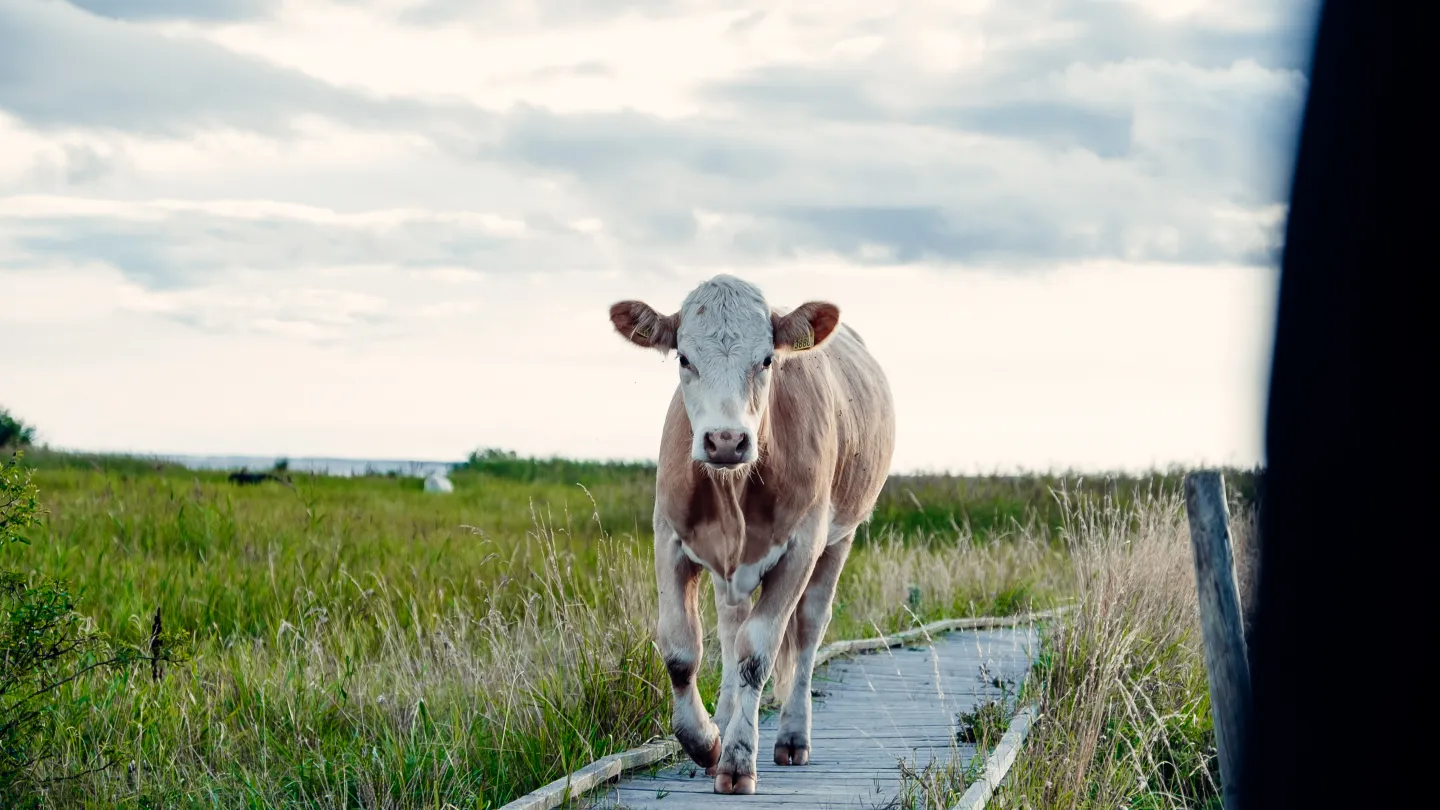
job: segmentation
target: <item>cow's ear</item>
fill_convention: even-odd
[[[828,302],[807,302],[786,315],[772,315],[775,348],[780,351],[802,351],[820,346],[831,336],[839,323],[840,315],[838,307]]]
[[[643,348],[653,348],[663,352],[673,350],[677,347],[678,314],[662,316],[645,303],[638,301],[621,301],[610,307],[610,319],[615,329],[622,337]]]

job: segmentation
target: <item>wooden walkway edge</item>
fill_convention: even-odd
[[[503,806],[500,810],[551,810],[570,800],[575,799],[630,772],[670,760],[680,754],[680,749],[673,739],[651,741],[626,751],[601,758]],[[1036,623],[1068,612],[1069,606],[1056,609],[1011,616],[969,618],[942,620],[900,633],[880,637],[839,641],[825,645],[817,652],[816,669],[838,656],[900,646],[921,640],[932,641],[933,637],[955,631],[1012,627]],[[1004,750],[1004,742],[1012,737],[1008,731],[996,751],[1018,749],[1018,742]],[[996,785],[1011,763],[1007,762],[994,773]],[[991,762],[986,763],[986,777],[992,776]],[[987,778],[972,786],[972,790],[991,780]]]
[[[1033,704],[1021,709],[1011,720],[1000,742],[987,758],[980,778],[970,786],[951,810],[983,810],[991,797],[1014,763],[1035,720],[1037,710]]]

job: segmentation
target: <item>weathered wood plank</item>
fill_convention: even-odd
[[[969,787],[952,810],[983,810],[994,791],[1001,782],[1018,755],[1029,732],[1035,716],[1035,708],[1027,706],[1017,713],[1012,719],[1007,730],[993,752],[987,758],[980,778]]]
[[[977,749],[957,742],[958,714],[1001,695],[1000,690],[983,685],[978,676],[983,665],[987,673],[1019,680],[1028,668],[1038,635],[1032,627],[1006,629],[998,639],[993,631],[961,631],[937,638],[933,645],[919,650],[884,650],[833,660],[817,673],[816,690],[826,695],[815,699],[812,727],[812,761],[807,767],[775,767],[768,755],[778,719],[773,713],[762,721],[756,795],[737,797],[713,794],[713,780],[687,762],[660,769],[654,774],[633,774],[599,790],[588,801],[596,807],[642,810],[743,807],[752,810],[829,807],[844,808],[884,806],[898,795],[901,785],[898,760],[922,767],[933,762],[968,761]],[[985,655],[975,655],[976,634],[986,632]]]
[[[1183,483],[1195,569],[1203,641],[1221,774],[1222,799],[1226,810],[1239,810],[1238,779],[1250,706],[1250,677],[1229,527],[1223,475],[1212,470],[1186,474]]]

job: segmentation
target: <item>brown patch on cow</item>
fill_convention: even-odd
[[[687,521],[692,524],[702,524],[717,520],[719,516],[719,505],[716,489],[712,481],[702,477],[697,480],[695,485],[692,489],[691,496],[686,513]]]
[[[775,349],[786,352],[809,350],[823,346],[835,331],[840,322],[839,308],[832,303],[813,301],[803,304],[787,314],[772,313],[772,324]]]
[[[742,564],[751,564],[763,558],[774,543],[778,498],[774,489],[765,482],[766,469],[762,467],[746,479],[741,503],[745,524],[745,541],[741,556]]]
[[[679,321],[678,313],[667,316],[662,316],[645,303],[638,301],[622,301],[610,306],[610,319],[617,333],[638,346],[666,351],[676,349]]]

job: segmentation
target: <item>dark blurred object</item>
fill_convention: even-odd
[[[1423,561],[1436,537],[1433,437],[1437,411],[1428,378],[1436,371],[1422,281],[1438,269],[1433,224],[1413,221],[1434,209],[1422,166],[1435,146],[1410,149],[1406,141],[1430,134],[1418,119],[1432,105],[1433,89],[1400,94],[1397,81],[1430,72],[1399,67],[1404,52],[1395,12],[1387,2],[1330,2],[1321,8],[1308,97],[1300,137],[1286,236],[1266,432],[1268,468],[1261,511],[1262,550],[1255,631],[1251,640],[1253,707],[1242,785],[1245,810],[1335,806],[1400,807],[1402,793],[1428,794],[1430,769],[1413,767],[1433,746],[1422,706],[1432,705],[1434,628],[1420,608],[1440,586],[1436,571]]]
[[[240,485],[249,485],[258,484],[268,480],[282,481],[279,477],[271,473],[266,472],[258,473],[252,473],[245,469],[240,471],[234,472],[228,476],[228,480],[232,483]]]

